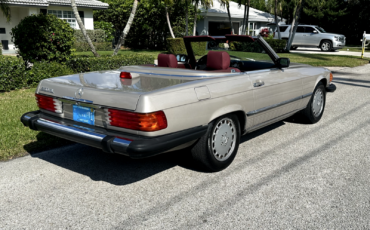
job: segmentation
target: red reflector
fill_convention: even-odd
[[[120,78],[127,79],[132,79],[132,77],[130,73],[128,72],[121,72],[120,74]]]
[[[108,109],[108,113],[110,125],[124,128],[142,131],[156,131],[167,128],[167,120],[165,115],[163,111],[159,111],[151,113],[136,113],[118,110],[112,109]]]

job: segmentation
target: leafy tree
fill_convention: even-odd
[[[227,9],[228,16],[230,24],[231,32],[231,34],[234,34],[234,29],[233,29],[231,17],[230,12],[229,0],[219,0],[221,7],[223,7]]]
[[[21,20],[19,24],[13,28],[11,33],[13,42],[18,50],[20,56],[27,62],[46,61],[50,62],[51,61],[64,62],[70,58],[74,35],[73,37],[74,31],[69,24],[53,15],[46,15],[41,14],[37,15],[28,16]]]
[[[193,31],[193,36],[197,35],[196,34],[196,22],[198,18],[198,6],[199,6],[203,7],[207,9],[209,7],[213,5],[213,0],[193,0],[194,8],[194,14]]]
[[[94,21],[94,28],[96,29],[100,29],[104,30],[105,34],[105,41],[108,42],[112,42],[112,41],[114,38],[115,31],[112,23],[110,22],[98,21]]]
[[[85,38],[91,49],[91,50],[95,57],[99,57],[98,53],[97,53],[93,44],[87,33],[83,23],[82,22],[81,18],[80,18],[75,0],[71,0],[71,4],[73,12],[80,29],[82,32]]]
[[[9,22],[11,18],[11,12],[10,8],[8,4],[8,0],[0,0],[0,10],[3,14],[3,15],[7,20],[7,22]]]

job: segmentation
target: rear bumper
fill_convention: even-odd
[[[40,111],[35,111],[24,114],[21,118],[21,122],[26,126],[33,130],[37,130],[56,136],[83,144],[98,148],[110,153],[116,153],[129,156],[133,158],[143,158],[159,154],[165,152],[183,144],[196,140],[206,133],[208,126],[201,126],[166,135],[155,137],[146,137],[120,132],[112,131],[97,127],[94,127],[76,122],[63,120],[63,119],[42,114]]]

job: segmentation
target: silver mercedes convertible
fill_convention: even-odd
[[[159,54],[157,63],[137,66],[125,66],[116,70],[92,72],[58,77],[42,80],[36,89],[36,98],[39,110],[24,114],[21,118],[22,123],[32,129],[101,149],[105,152],[121,154],[134,158],[141,158],[163,153],[187,148],[192,155],[207,171],[219,171],[229,166],[235,157],[239,146],[241,136],[286,118],[298,112],[311,123],[317,123],[321,118],[324,111],[327,91],[333,92],[336,86],[331,83],[333,76],[329,70],[303,64],[293,63],[287,58],[280,58],[263,38],[238,35],[226,35],[221,37],[203,36],[195,36],[183,37],[188,55]],[[194,56],[193,48],[194,42],[204,42],[208,53],[201,57]]]

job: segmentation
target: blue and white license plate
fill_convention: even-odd
[[[76,121],[92,125],[96,124],[95,123],[95,109],[81,106],[75,105],[73,105],[73,120]]]

